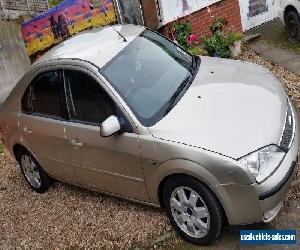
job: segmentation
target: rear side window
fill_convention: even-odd
[[[22,111],[26,113],[30,113],[32,109],[31,98],[31,84],[30,84],[25,93],[22,99]]]
[[[102,88],[97,81],[88,75],[79,71],[66,71],[66,76],[68,84],[67,92],[69,93],[70,98],[69,102],[71,107],[70,111],[70,119],[83,122],[100,124],[107,118],[112,115],[116,114],[115,106],[114,102]]]
[[[34,113],[41,114],[47,116],[62,118],[63,116],[64,95],[63,90],[64,90],[62,76],[61,71],[50,71],[42,73],[36,77],[27,89],[22,99],[22,108],[23,112],[30,113]]]

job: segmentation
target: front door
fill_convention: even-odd
[[[258,26],[264,23],[272,20],[277,17],[278,17],[278,13],[279,1],[269,0],[239,0],[241,15],[242,26],[244,31]]]
[[[75,176],[73,169],[68,163],[65,152],[66,142],[65,143],[64,127],[66,115],[66,105],[62,75],[62,71],[46,71],[37,75],[29,85],[22,99],[22,109],[19,118],[19,127],[22,137],[23,143],[34,155],[42,167],[48,174],[57,178],[70,181],[74,180]]]
[[[147,201],[147,195],[141,163],[138,134],[134,133],[128,125],[128,131],[121,134],[105,138],[100,136],[100,127],[102,122],[111,115],[116,115],[121,119],[125,119],[113,101],[96,80],[86,73],[79,71],[69,71],[65,71],[65,76],[70,114],[70,120],[66,126],[66,138],[69,143],[69,150],[77,176],[79,184],[123,196],[140,200]]]

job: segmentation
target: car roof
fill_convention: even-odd
[[[145,30],[145,27],[134,25],[116,25],[112,26],[107,26],[90,30],[85,31],[78,34],[62,42],[51,49],[38,59],[34,64],[34,65],[49,61],[63,59],[77,59],[87,61],[101,68],[107,63],[116,55],[121,51],[132,41]],[[117,33],[119,32],[126,38],[127,42]]]

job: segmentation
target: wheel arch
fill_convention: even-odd
[[[25,150],[31,154],[35,159],[37,159],[35,155],[25,146],[22,144],[18,142],[19,143],[15,143],[12,148],[13,155],[14,155],[16,160],[19,160],[17,159],[18,155],[18,152],[21,150]]]
[[[228,220],[226,212],[223,205],[221,201],[214,191],[213,192],[212,188],[207,185],[202,181],[195,177],[187,174],[183,174],[179,173],[178,174],[174,174],[166,176],[160,183],[159,185],[158,192],[158,197],[160,205],[164,210],[163,201],[163,195],[162,195],[164,187],[168,180],[179,176],[186,177],[191,177],[198,181],[208,189],[215,198],[221,209],[223,216],[223,221],[227,226],[228,224]]]
[[[27,150],[25,147],[18,143],[17,143],[13,146],[12,150],[15,157],[16,159],[17,157],[17,155],[20,150],[25,149]]]
[[[211,191],[218,201],[224,213],[224,217],[227,221],[228,207],[226,204],[226,199],[228,200],[226,193],[219,194],[220,188],[217,189],[216,187],[220,187],[219,181],[206,169],[198,163],[185,159],[174,159],[166,162],[159,166],[157,170],[153,175],[150,182],[148,184],[148,190],[150,199],[153,204],[158,204],[163,208],[162,201],[162,191],[167,180],[175,176],[186,176],[194,178],[202,184]]]

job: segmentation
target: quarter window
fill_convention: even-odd
[[[115,114],[115,104],[105,91],[101,87],[98,82],[88,75],[84,73],[77,71],[66,71],[66,76],[68,83],[69,105],[71,106],[70,111],[70,118],[73,120],[91,123],[101,124],[104,120],[110,116]]]

